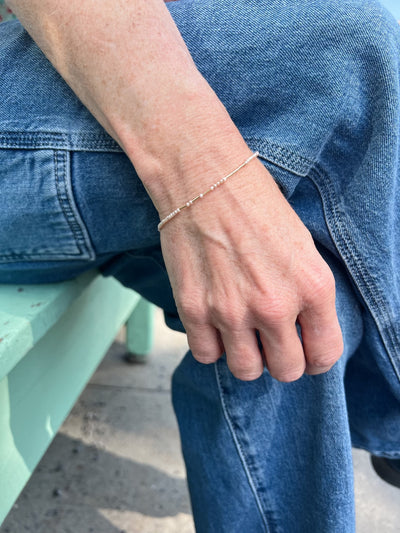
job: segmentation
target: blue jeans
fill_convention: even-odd
[[[290,385],[273,380],[267,371],[255,382],[241,382],[230,374],[223,357],[214,365],[201,365],[188,353],[173,375],[173,402],[179,424],[196,527],[199,533],[350,533],[354,531],[354,509],[351,445],[388,457],[400,457],[400,273],[399,86],[400,30],[394,19],[374,0],[235,0],[181,0],[168,6],[200,70],[220,97],[251,149],[257,151],[287,198],[311,232],[319,250],[336,276],[337,308],[346,347],[340,361],[325,375],[303,377]],[[128,159],[75,97],[17,22],[0,24],[0,283],[45,282],[68,279],[96,266],[163,308],[168,325],[182,331],[160,249],[156,212]]]

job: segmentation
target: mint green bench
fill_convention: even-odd
[[[153,312],[151,305],[134,292],[123,287],[114,278],[104,278],[96,272],[89,272],[72,281],[46,285],[0,285],[0,525],[6,516],[67,415],[103,357],[121,326],[127,322],[127,350],[143,357],[150,351],[152,342]]]

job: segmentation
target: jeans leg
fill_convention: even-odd
[[[230,2],[189,2],[171,4],[170,8],[201,70],[228,109],[250,146],[259,150],[284,193],[309,228],[335,274],[337,283],[337,306],[345,341],[345,356],[327,375],[304,378],[290,385],[276,383],[267,373],[255,383],[240,383],[229,374],[223,359],[211,368],[197,364],[189,353],[175,373],[173,384],[174,405],[179,421],[196,524],[199,532],[228,531],[310,532],[354,532],[351,450],[351,435],[366,448],[375,444],[389,453],[399,453],[398,434],[400,406],[398,372],[399,344],[399,296],[398,219],[400,194],[397,156],[399,145],[399,29],[375,1],[329,2],[236,2],[234,10]],[[358,374],[360,350],[376,367]],[[352,430],[350,435],[346,396],[350,399]],[[344,374],[348,358],[350,371],[344,384]],[[378,393],[371,395],[375,382],[380,384]],[[369,381],[363,385],[359,377],[368,375]],[[395,417],[382,424],[382,417]]]
[[[288,384],[280,383],[271,377],[267,371],[256,381],[248,383],[233,378],[223,358],[214,365],[206,366],[197,363],[189,352],[175,372],[173,380],[173,401],[179,424],[196,526],[198,533],[237,533],[247,530],[253,533],[306,533],[317,531],[328,533],[354,533],[354,505],[351,445],[344,381],[345,365],[359,345],[363,332],[363,325],[360,305],[344,269],[333,255],[321,248],[322,253],[335,274],[337,293],[336,305],[345,343],[345,351],[340,361],[326,374],[318,376],[305,376],[296,382]],[[323,223],[323,214],[316,190],[307,186],[306,194],[314,206],[312,218]],[[300,190],[293,202],[302,201]]]

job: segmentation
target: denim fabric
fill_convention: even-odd
[[[173,376],[173,401],[179,424],[197,530],[201,533],[267,532],[272,533],[353,533],[354,519],[351,444],[390,457],[400,457],[400,374],[399,153],[399,78],[400,30],[395,19],[375,0],[217,0],[181,0],[168,5],[198,67],[223,102],[252,150],[256,150],[313,236],[320,251],[334,272],[337,286],[337,309],[345,341],[344,355],[331,371],[321,376],[305,376],[291,385],[277,382],[265,371],[261,378],[249,384],[233,379],[223,358],[211,367],[197,363],[189,352]],[[67,279],[95,265],[164,308],[168,325],[182,331],[161,255],[156,212],[128,159],[76,98],[16,21],[0,24],[0,66],[1,94],[8,96],[0,101],[0,282],[39,282]]]
[[[337,280],[337,303],[346,346],[342,359],[329,373],[319,376],[306,376],[294,383],[288,384],[279,383],[266,373],[259,379],[248,384],[235,379],[229,371],[224,359],[211,367],[196,363],[189,353],[174,374],[173,398],[180,425],[197,532],[278,532],[282,533],[311,532],[351,532],[354,526],[353,487],[350,434],[348,428],[343,375],[347,358],[351,356],[360,341],[363,331],[360,310],[344,273],[335,261],[331,264]]]

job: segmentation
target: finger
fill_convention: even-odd
[[[266,364],[271,376],[280,381],[285,382],[291,382],[300,378],[304,373],[306,366],[306,362],[302,344],[298,335],[296,328],[295,323],[287,323],[286,325],[282,325],[278,328],[264,329],[260,330],[260,337],[265,355]]]
[[[307,374],[314,375],[326,372],[334,365],[341,356],[343,352],[343,339],[334,304],[327,307],[323,307],[319,310],[306,310],[299,315],[298,320],[301,326],[303,344],[307,364],[306,369]]]
[[[226,333],[220,332],[225,349],[228,366],[234,376],[239,379],[245,381],[250,381],[259,378],[263,372],[264,368],[263,358],[258,344],[255,330],[244,328],[243,330],[227,331]]]
[[[326,372],[333,366],[343,353],[343,341],[340,327],[337,316],[335,304],[335,278],[330,268],[325,262],[312,272],[308,293],[304,295],[303,304],[298,317],[298,321],[301,327],[301,332],[307,365],[307,373],[314,375]]]
[[[193,327],[187,326],[184,323],[187,335],[189,347],[195,359],[204,364],[210,364],[215,362],[220,358],[224,351],[224,348],[218,331],[212,326],[208,324],[197,324]]]

